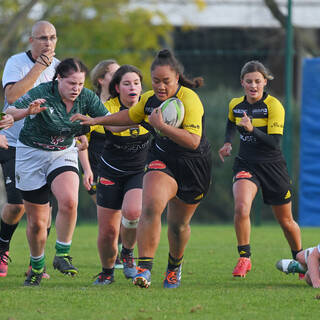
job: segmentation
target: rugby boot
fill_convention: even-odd
[[[78,269],[72,265],[72,257],[68,255],[57,256],[57,254],[54,258],[53,265],[54,269],[58,269],[61,273],[68,275],[75,276],[77,273],[78,275]]]
[[[150,270],[137,267],[137,273],[135,277],[133,279],[133,284],[141,287],[142,288],[147,288],[150,286],[151,282],[151,274]]]
[[[233,276],[236,277],[245,277],[248,272],[250,271],[252,267],[250,258],[242,257],[241,256],[238,260],[237,264],[234,269],[232,273]]]
[[[181,280],[182,264],[179,265],[179,266],[172,270],[167,269],[166,274],[166,276],[163,284],[164,286],[164,288],[178,288],[180,285]]]

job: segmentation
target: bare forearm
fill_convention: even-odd
[[[88,150],[86,149],[81,151],[78,154],[81,165],[84,172],[92,171],[91,170],[91,168],[88,155]]]
[[[6,113],[12,115],[14,119],[14,121],[16,121],[20,120],[24,118],[28,115],[29,115],[28,110],[29,109],[18,109],[14,107],[8,107],[10,108],[6,109]]]
[[[8,102],[10,104],[14,103],[16,100],[22,96],[31,89],[33,88],[35,83],[45,68],[45,67],[37,63],[36,63],[25,77],[19,81],[11,85],[8,85],[5,89],[5,95]]]
[[[160,132],[165,136],[166,136],[179,145],[185,148],[193,150],[197,149],[200,143],[201,137],[195,134],[193,134],[184,129],[176,128],[172,126],[166,124],[161,128]]]

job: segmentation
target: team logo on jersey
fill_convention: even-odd
[[[138,136],[140,132],[139,128],[130,128],[130,136],[133,137],[137,137]]]
[[[156,160],[152,161],[152,162],[148,164],[148,168],[151,169],[164,169],[166,168],[166,164],[163,162],[159,160]]]
[[[54,108],[52,107],[50,107],[48,108],[51,114],[54,112]]]
[[[113,185],[116,183],[108,179],[103,177],[99,177],[99,179],[98,179],[100,184],[105,185]]]
[[[241,171],[237,173],[235,177],[235,179],[239,179],[246,178],[248,179],[253,177],[252,176],[249,172],[243,171]]]
[[[284,198],[285,199],[289,199],[291,197],[291,193],[289,189]]]

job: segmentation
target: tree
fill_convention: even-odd
[[[0,61],[2,69],[8,57],[27,48],[31,28],[36,20],[48,20],[56,26],[57,32],[59,38],[56,52],[59,59],[73,56],[81,59],[91,68],[100,60],[111,58],[116,58],[120,64],[126,63],[133,64],[140,68],[146,79],[147,84],[150,84],[149,73],[150,63],[154,56],[155,51],[165,45],[171,45],[170,36],[171,27],[164,16],[159,12],[153,12],[142,9],[130,9],[128,0],[80,0],[76,1],[40,0],[1,0],[0,5]],[[157,19],[158,23],[154,25],[153,20]]]

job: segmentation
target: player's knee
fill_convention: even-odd
[[[77,206],[77,201],[75,199],[71,198],[67,198],[58,202],[59,211],[63,212],[67,212],[69,213],[75,210],[76,210]]]
[[[247,218],[250,214],[250,208],[246,201],[240,201],[235,204],[234,212],[237,217],[242,218]]]
[[[22,204],[10,204],[8,208],[10,210],[8,210],[10,214],[10,215],[15,216],[19,216],[23,214],[24,212],[24,205]]]
[[[179,223],[170,223],[168,226],[173,234],[176,236],[178,236],[190,230],[190,226],[187,222],[187,224]]]
[[[123,216],[121,222],[124,227],[130,229],[136,229],[139,221],[139,218],[133,219],[129,218],[129,217],[127,218]]]

